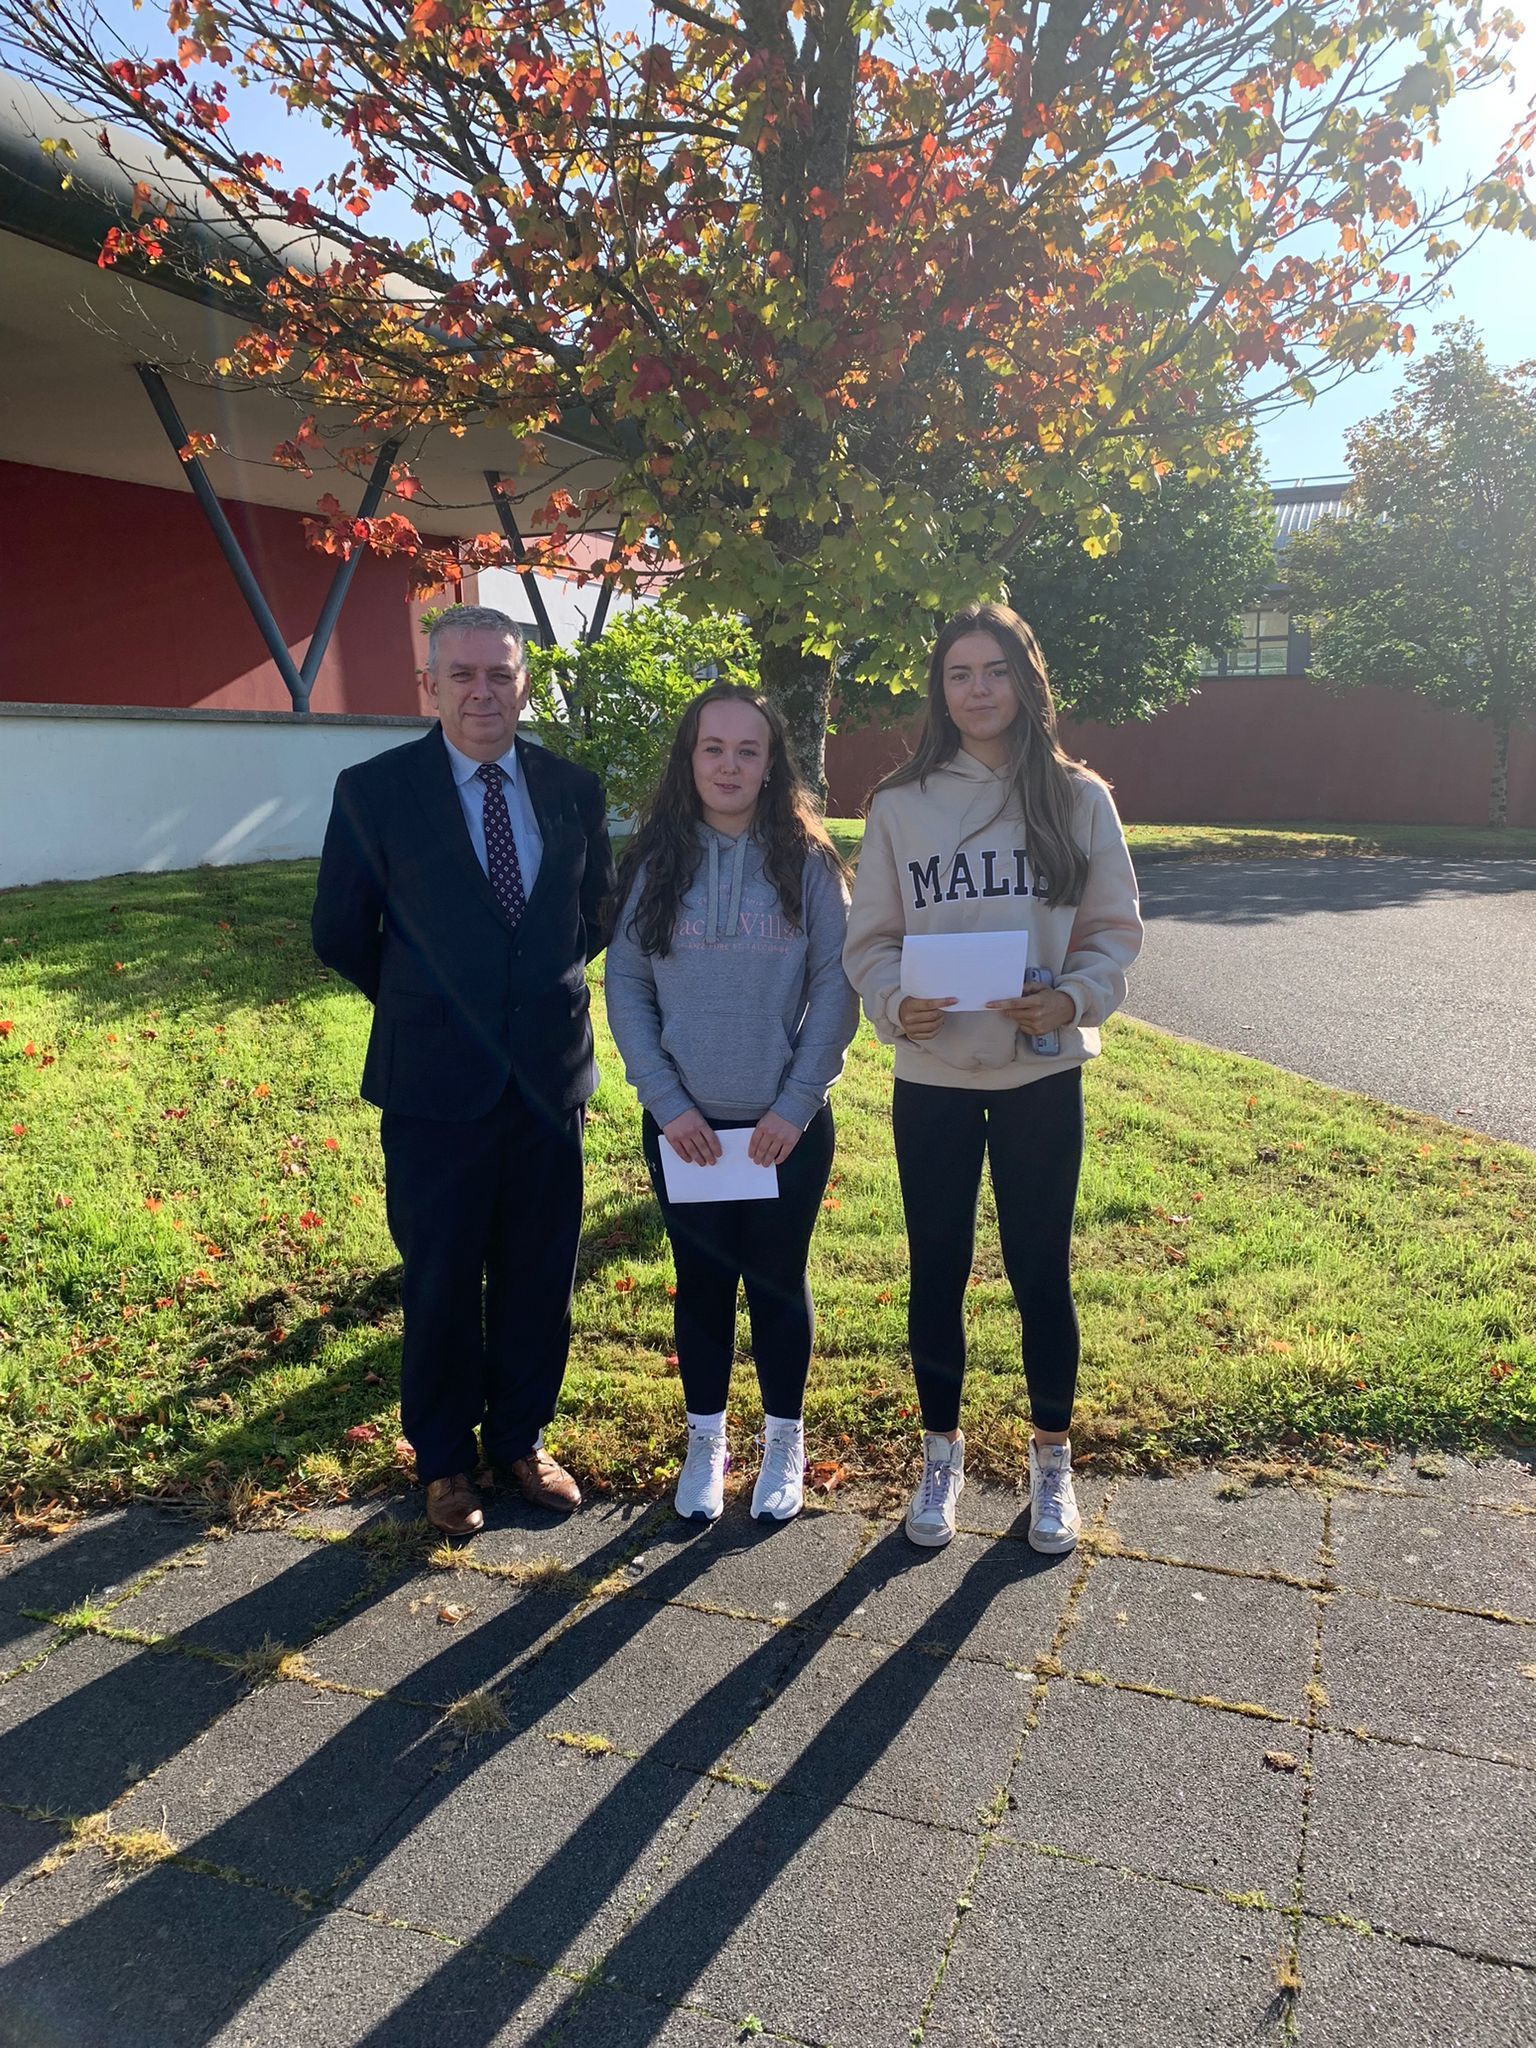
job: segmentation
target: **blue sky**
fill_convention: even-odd
[[[1466,316],[1483,331],[1493,361],[1512,364],[1536,353],[1530,333],[1536,310],[1536,243],[1518,236],[1489,234],[1455,266],[1448,279],[1443,305],[1415,317],[1419,352],[1430,346],[1437,322]],[[1339,475],[1346,468],[1345,437],[1350,426],[1388,405],[1402,375],[1401,361],[1383,359],[1374,369],[1356,375],[1309,406],[1294,406],[1261,428],[1261,443],[1268,473],[1274,481]],[[1536,28],[1534,24],[1515,49],[1515,83],[1474,94],[1451,110],[1438,145],[1428,151],[1416,181],[1422,195],[1438,195],[1484,169],[1536,91]],[[233,132],[242,146],[279,155],[292,182],[313,184],[337,159],[338,143],[316,123],[285,118],[265,94],[232,91]],[[100,0],[102,17],[136,48],[164,46],[163,14],[151,0],[136,11],[131,0]]]

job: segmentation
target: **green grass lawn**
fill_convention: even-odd
[[[306,942],[312,863],[51,886],[0,897],[0,1499],[28,1518],[135,1494],[168,1494],[239,1514],[355,1493],[410,1469],[397,1429],[397,1263],[385,1229],[376,1114],[356,1099],[367,1006],[316,966]],[[1186,1454],[1329,1455],[1352,1445],[1434,1441],[1463,1447],[1536,1437],[1536,1156],[1117,1021],[1088,1080],[1090,1150],[1080,1212],[1078,1279],[1086,1355],[1075,1441],[1090,1458],[1147,1463]],[[681,1409],[670,1347],[669,1261],[639,1157],[636,1108],[605,1036],[603,1085],[591,1114],[588,1233],[558,1449],[596,1487],[653,1487],[675,1470]],[[907,1466],[917,1430],[904,1351],[905,1252],[887,1122],[889,1058],[864,1031],[838,1094],[839,1157],[813,1259],[821,1328],[808,1415],[816,1460],[878,1477]],[[986,1215],[969,1309],[974,1348],[966,1405],[974,1470],[1021,1471],[1026,1433],[1014,1321]],[[731,1412],[744,1430],[758,1415],[751,1369],[739,1370]]]
[[[1128,825],[1127,838],[1137,863],[1171,860],[1216,860],[1400,855],[1450,859],[1497,858],[1536,859],[1536,829],[1401,825],[1323,825],[1301,823],[1264,825]],[[828,820],[830,832],[846,858],[855,860],[863,832],[863,819]]]

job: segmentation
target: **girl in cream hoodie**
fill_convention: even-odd
[[[958,1424],[965,1362],[965,1303],[983,1158],[990,1163],[1005,1267],[1020,1315],[1032,1419],[1030,1544],[1048,1553],[1072,1550],[1081,1526],[1072,1486],[1069,1429],[1080,1355],[1070,1278],[1070,1239],[1083,1146],[1082,1065],[1100,1051],[1100,1025],[1120,1005],[1142,938],[1136,884],[1122,829],[1106,783],[1061,751],[1045,663],[1032,628],[1009,608],[988,603],[953,617],[940,634],[929,663],[927,720],[912,758],[881,785],[868,812],[843,961],[878,1036],[895,1047],[893,1130],[910,1250],[909,1340],[925,1432],[925,1471],[907,1512],[907,1535],[926,1547],[949,1542],[964,1481],[964,1439]],[[1029,968],[1045,968],[1053,982],[1001,993],[985,1010],[952,1014],[954,998],[902,995],[902,944],[906,934],[1027,931]]]

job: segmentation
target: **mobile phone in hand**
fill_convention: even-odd
[[[1059,1031],[1053,1031],[1043,1034],[1024,1034],[1026,1043],[1031,1051],[1037,1055],[1045,1057],[1059,1056],[1061,1048]],[[1048,969],[1038,966],[1031,966],[1026,969],[1024,981],[1027,988],[1031,984],[1048,987],[1055,987],[1054,977]]]

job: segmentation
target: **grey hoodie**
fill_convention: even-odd
[[[857,1023],[857,1001],[841,966],[848,902],[838,876],[814,854],[805,861],[798,929],[785,920],[776,890],[764,872],[761,845],[749,832],[731,838],[699,823],[700,860],[680,907],[670,950],[665,957],[648,956],[637,944],[630,926],[644,880],[642,869],[625,901],[605,958],[607,1014],[631,1084],[656,1122],[663,1126],[692,1107],[718,1121],[754,1120],[770,1109],[803,1130],[819,1111],[838,1077]]]

